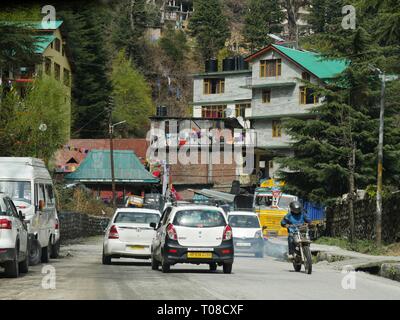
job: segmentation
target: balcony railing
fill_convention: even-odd
[[[230,137],[218,136],[219,135],[213,136],[211,134],[207,137],[201,136],[197,133],[193,133],[192,135],[168,134],[165,134],[165,138],[164,142],[160,142],[161,144],[165,144],[166,147],[196,147],[194,146],[203,147],[209,146],[211,147],[216,145],[223,146],[243,146],[241,147],[250,146],[257,146],[257,133],[253,131],[249,131],[242,133],[236,133]]]

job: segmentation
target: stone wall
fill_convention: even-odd
[[[384,241],[390,243],[400,241],[400,194],[396,194],[384,200],[383,204],[382,227],[382,237]],[[376,204],[375,200],[368,199],[366,200],[360,200],[355,202],[354,210],[355,216],[355,227],[356,237],[359,239],[366,239],[371,240],[375,238],[375,224]],[[337,237],[349,237],[349,223],[348,204],[344,203],[327,209],[326,218],[326,231],[328,236]]]
[[[73,212],[59,212],[58,217],[59,217],[61,241],[66,240],[98,235],[104,234],[104,230],[107,226],[109,222],[109,217],[103,217],[91,216],[84,214]]]

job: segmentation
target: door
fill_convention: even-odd
[[[20,251],[26,253],[27,249],[27,234],[25,228],[25,226],[22,221],[21,221],[17,210],[11,199],[7,198],[4,199],[4,200],[6,207],[7,212],[12,222],[12,233],[13,239],[14,239],[18,238],[20,242]]]
[[[158,225],[156,232],[155,238],[153,244],[153,251],[154,249],[156,255],[161,259],[161,248],[164,243],[166,232],[166,227],[173,207],[169,207],[164,210],[164,211],[161,217],[160,222]]]
[[[45,210],[47,215],[47,219],[46,226],[48,237],[52,235],[56,236],[55,235],[56,213],[56,208],[55,197],[53,188],[52,184],[47,184],[46,183],[45,188],[46,207]]]
[[[38,237],[41,247],[47,247],[48,245],[50,234],[49,235],[48,220],[49,220],[48,213],[46,206],[47,206],[46,201],[45,184],[41,183],[36,183],[35,188],[37,191],[36,217],[38,225]]]

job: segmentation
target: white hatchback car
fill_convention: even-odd
[[[253,254],[257,257],[262,258],[264,255],[264,242],[262,229],[260,223],[258,216],[254,212],[240,211],[233,211],[228,213],[228,218],[229,224],[232,228],[233,234],[233,241],[235,248],[235,253],[249,253]]]
[[[27,227],[24,221],[24,217],[21,212],[18,212],[12,200],[4,194],[0,193],[0,267],[5,267],[5,272],[8,277],[18,277],[19,273],[24,273],[28,272],[29,265],[28,234]]]
[[[102,260],[103,264],[111,264],[111,258],[130,258],[149,259],[151,256],[151,244],[155,234],[155,229],[149,226],[152,223],[158,224],[160,219],[160,212],[157,210],[138,208],[122,208],[117,210],[106,230],[104,239]]]
[[[156,271],[160,265],[163,272],[169,272],[170,266],[179,263],[202,264],[208,264],[211,271],[215,271],[218,265],[223,267],[224,273],[231,273],[234,256],[234,251],[232,237],[232,231],[229,225],[224,212],[221,208],[211,206],[197,205],[185,205],[181,206],[171,206],[166,208],[163,213],[159,224],[152,223],[157,232],[152,244],[152,269]]]

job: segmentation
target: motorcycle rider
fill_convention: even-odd
[[[294,252],[295,248],[293,235],[295,231],[295,225],[310,224],[312,220],[303,212],[301,203],[298,201],[292,201],[289,206],[290,210],[288,214],[282,219],[281,224],[282,227],[286,227],[288,230],[288,258],[293,260]]]

